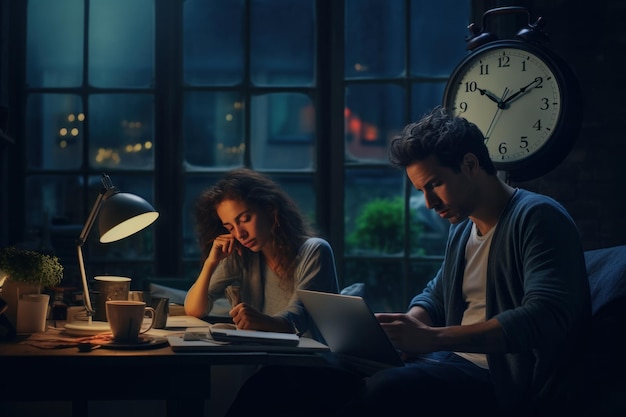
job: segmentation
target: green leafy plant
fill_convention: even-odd
[[[10,246],[0,250],[0,271],[3,271],[12,282],[23,282],[36,283],[46,287],[53,287],[58,285],[61,281],[63,277],[63,267],[56,256],[46,255],[32,250],[22,249]]]
[[[387,199],[383,198],[379,198],[368,202],[355,220],[355,229],[347,238],[347,245],[349,249],[354,250],[354,249],[371,250],[381,253],[397,253],[404,250],[404,202],[402,198]],[[410,228],[410,239],[412,244],[414,244],[421,232],[421,226],[411,221]]]

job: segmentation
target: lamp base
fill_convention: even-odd
[[[80,321],[75,321],[65,324],[64,328],[66,333],[70,335],[77,336],[91,336],[112,331],[108,322],[94,321],[82,321],[78,320]]]

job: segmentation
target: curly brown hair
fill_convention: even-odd
[[[288,282],[292,280],[295,265],[295,261],[299,248],[306,239],[313,236],[314,231],[295,203],[278,184],[262,173],[246,168],[241,168],[230,171],[213,186],[203,191],[196,201],[195,212],[196,232],[203,257],[207,256],[215,239],[220,235],[229,233],[222,223],[217,213],[217,205],[226,200],[241,201],[250,208],[269,219],[273,219],[273,223],[270,229],[272,238],[278,253],[278,259],[277,272],[282,281]],[[249,256],[249,251],[243,250],[243,256]]]

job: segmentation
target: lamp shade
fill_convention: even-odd
[[[108,197],[104,202],[100,210],[98,224],[100,235],[100,243],[107,243],[120,240],[129,236],[143,229],[151,224],[158,218],[159,214],[147,201],[136,195],[128,193],[119,192]]]

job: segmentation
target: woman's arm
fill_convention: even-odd
[[[202,269],[198,277],[187,293],[184,304],[185,314],[191,316],[202,318],[208,313],[208,289],[211,278],[217,267],[217,264],[213,263],[210,257],[207,257],[204,262]]]
[[[241,256],[242,249],[231,233],[218,236],[214,241],[208,256],[205,260],[201,271],[198,277],[187,293],[184,306],[185,310],[185,314],[201,318],[207,315],[209,308],[209,285],[219,263],[224,259],[232,255]]]
[[[298,297],[295,289],[304,289],[336,293],[338,292],[338,282],[333,250],[328,242],[320,238],[309,238],[300,250],[300,262],[296,270],[296,276],[294,277],[294,291],[287,307],[280,315],[297,333],[303,333],[310,330],[310,319]]]

